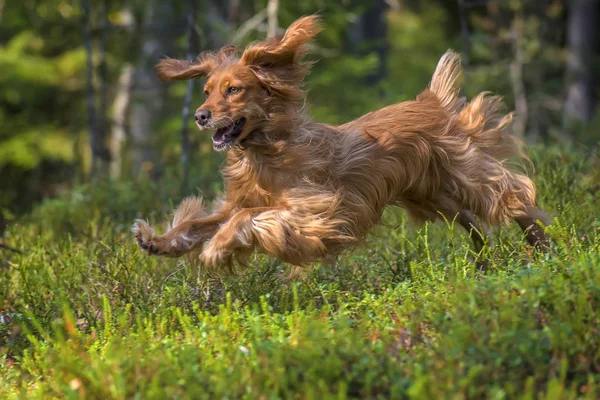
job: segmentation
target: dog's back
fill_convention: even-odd
[[[364,171],[370,182],[369,186],[385,187],[389,202],[396,202],[405,207],[415,220],[433,220],[443,215],[452,218],[461,210],[469,210],[485,221],[493,224],[509,222],[513,218],[527,214],[535,205],[535,188],[531,180],[520,171],[517,165],[527,160],[521,151],[517,139],[507,134],[512,115],[501,115],[502,98],[482,93],[468,103],[458,96],[460,89],[458,83],[461,72],[460,55],[449,51],[440,60],[433,76],[430,86],[413,101],[395,104],[373,112],[340,127],[349,135],[360,135],[370,146],[372,160],[364,166],[372,165],[373,171]],[[365,189],[365,195],[374,191]]]

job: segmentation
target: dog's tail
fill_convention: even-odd
[[[487,92],[481,93],[469,102],[459,96],[462,71],[460,54],[449,50],[440,59],[433,75],[429,88],[436,96],[443,106],[450,114],[450,119],[455,128],[450,131],[460,135],[466,135],[474,148],[483,154],[479,164],[471,167],[481,169],[481,174],[487,178],[477,183],[486,186],[492,191],[491,197],[498,196],[488,213],[487,219],[491,221],[507,220],[535,204],[535,186],[524,172],[532,164],[522,149],[522,142],[513,135],[508,134],[512,120],[512,113],[504,114],[500,111],[504,106],[502,97],[491,95]]]
[[[460,86],[460,80],[462,73],[461,59],[458,53],[449,50],[440,59],[436,68],[429,86],[429,90],[434,93],[441,102],[443,107],[453,112],[459,111],[464,104],[464,99],[459,98]]]
[[[506,133],[510,128],[513,117],[512,113],[502,115],[501,110],[504,106],[502,97],[493,95],[488,92],[483,92],[476,96],[471,102],[467,103],[464,97],[459,97],[462,69],[460,54],[449,50],[440,59],[433,75],[429,88],[436,96],[442,104],[442,106],[455,115],[455,120],[460,127],[462,132],[469,136],[479,149],[499,160],[511,159],[522,164],[529,164],[529,160],[522,150],[522,142],[515,137]]]

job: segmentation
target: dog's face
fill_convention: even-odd
[[[211,72],[204,87],[205,101],[196,111],[194,118],[200,130],[213,130],[214,134],[212,138],[214,150],[221,151],[227,149],[246,138],[249,134],[260,127],[265,112],[260,105],[266,103],[267,92],[261,85],[259,80],[249,67],[236,62],[229,65],[221,65]]]
[[[249,45],[239,57],[235,47],[225,47],[216,53],[210,52],[204,53],[193,63],[179,60],[163,59],[157,66],[157,73],[160,80],[183,80],[207,76],[204,92],[207,100],[195,111],[194,118],[200,130],[214,130],[213,147],[219,151],[226,150],[239,143],[255,131],[269,132],[281,128],[286,119],[284,114],[291,114],[290,106],[300,102],[305,97],[302,88],[303,79],[308,73],[310,64],[300,62],[307,44],[320,30],[317,17],[311,16],[299,19],[290,26],[282,39],[269,39]]]

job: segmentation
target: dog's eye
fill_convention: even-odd
[[[229,87],[226,92],[228,95],[231,94],[236,94],[241,92],[242,88],[240,87],[235,87],[231,86],[233,87]]]
[[[204,90],[204,94],[207,98],[209,95],[209,91],[208,90]]]

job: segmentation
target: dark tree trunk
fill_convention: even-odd
[[[365,79],[368,84],[376,84],[385,78],[387,71],[387,57],[388,53],[387,30],[386,12],[389,6],[385,0],[374,0],[371,7],[362,17],[362,23],[364,35],[364,39],[371,43],[372,48],[376,52],[379,61],[377,69]]]
[[[241,17],[241,6],[240,1],[242,0],[229,0],[228,3],[228,23],[233,26],[239,24]]]
[[[191,106],[194,84],[195,80],[188,80],[187,84],[182,113],[181,143],[182,147],[181,159],[182,167],[182,178],[181,187],[182,195],[186,193],[188,187],[189,177],[189,171],[191,160],[191,151],[188,128],[191,111]],[[193,60],[195,56],[194,45],[194,35],[196,15],[196,6],[194,0],[188,0],[187,33],[187,60]]]
[[[134,80],[131,100],[130,129],[132,165],[134,175],[139,175],[141,171],[156,180],[161,174],[160,153],[157,140],[158,136],[156,131],[158,120],[162,110],[166,86],[161,84],[156,77],[154,67],[160,58],[170,53],[169,49],[178,33],[169,25],[169,21],[174,20],[172,2],[153,0],[145,3],[145,12],[140,42],[141,54],[133,74]]]
[[[87,97],[88,119],[90,134],[90,143],[92,160],[91,165],[91,174],[93,178],[100,172],[102,164],[110,158],[108,150],[105,143],[105,137],[99,130],[95,102],[96,95],[93,80],[94,72],[92,39],[91,35],[92,29],[92,17],[90,5],[87,0],[82,0],[81,4],[84,11],[84,46],[86,53],[86,75]]]
[[[462,56],[464,72],[463,75],[463,87],[466,86],[466,75],[469,69],[470,53],[470,41],[468,25],[467,13],[466,6],[463,0],[458,0],[458,8],[460,24],[461,35],[462,45]]]
[[[107,105],[108,101],[107,84],[108,76],[106,55],[107,49],[107,42],[106,38],[108,27],[108,0],[103,0],[101,8],[101,24],[99,32],[99,39],[98,43],[99,49],[98,78],[99,104],[97,118],[97,136],[101,146],[101,152],[93,164],[93,174],[97,174],[105,175],[108,171],[111,155],[106,143],[108,134],[107,119]]]
[[[235,10],[236,3],[235,0],[228,1],[226,0],[211,0],[203,3],[201,12],[199,14],[203,21],[203,26],[205,35],[202,36],[202,40],[200,50],[213,50],[229,43],[235,26],[231,25],[231,20],[235,13],[231,10]]]
[[[567,98],[565,106],[565,122],[585,123],[591,120],[595,110],[593,58],[595,54],[598,32],[598,0],[572,0],[570,3],[567,32],[568,49],[567,72]]]
[[[388,50],[386,13],[389,7],[388,2],[384,0],[373,0],[366,11],[356,20],[355,26],[350,26],[349,39],[350,51],[360,55],[366,55],[375,51],[378,59],[378,66],[374,71],[365,77],[365,83],[369,85],[375,85],[385,78],[387,71],[387,62]]]

